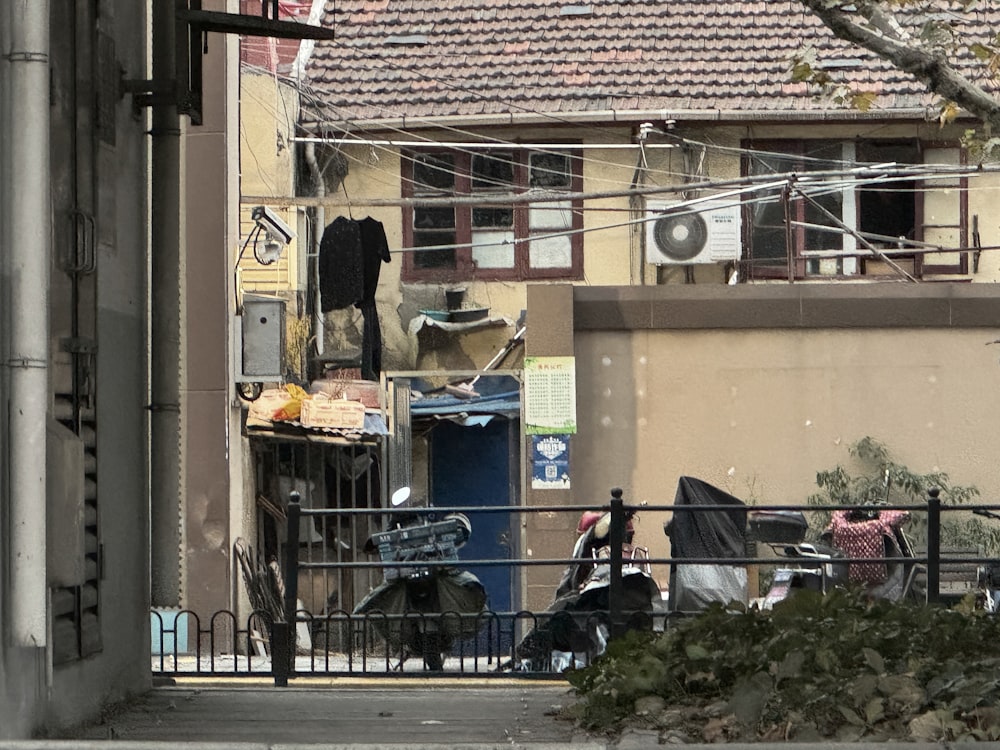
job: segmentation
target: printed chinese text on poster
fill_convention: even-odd
[[[567,434],[576,432],[575,360],[572,356],[557,357],[526,357],[524,361],[525,393],[525,411],[526,433],[531,434]]]

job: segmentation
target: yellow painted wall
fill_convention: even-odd
[[[289,199],[294,195],[294,146],[292,140],[298,108],[296,91],[273,76],[245,71],[240,76],[240,195],[271,197],[266,202],[298,235],[283,251],[278,261],[268,265],[262,265],[253,258],[253,243],[245,245],[255,226],[250,214],[256,202],[241,202],[239,243],[230,251],[234,266],[239,266],[238,286],[244,291],[263,294],[286,293],[304,288],[304,258],[299,249],[308,247],[308,236],[304,234],[305,224],[299,221],[300,212]]]
[[[342,146],[349,170],[341,188],[324,198],[324,224],[341,215],[377,218],[385,227],[394,262],[382,266],[377,301],[384,341],[383,361],[384,369],[409,369],[419,365],[418,343],[408,331],[409,322],[423,309],[443,309],[445,288],[438,284],[401,282],[402,217],[399,150],[392,145]],[[621,194],[587,200],[585,208],[584,278],[576,283],[588,285],[644,285],[694,282],[716,284],[728,282],[723,266],[698,265],[689,272],[684,267],[651,265],[644,262],[642,211],[630,210],[629,199]],[[289,88],[279,92],[271,76],[243,74],[242,193],[269,195],[292,195],[291,149],[283,149],[278,134],[288,127],[294,99]],[[698,149],[662,148],[673,139],[657,132],[648,135],[645,159],[647,170],[638,187],[651,189],[684,183],[686,172],[698,172],[706,179],[732,179],[740,177],[739,147],[744,139],[801,138],[805,125],[692,126],[681,123],[671,134],[711,145],[700,162]],[[632,123],[614,127],[556,127],[492,131],[491,138],[528,142],[589,142],[584,152],[584,192],[610,194],[626,192],[633,182],[641,154],[636,149],[610,148],[635,143]],[[895,137],[942,141],[961,132],[960,126],[942,132],[934,123],[886,126],[872,121],[846,124],[816,124],[809,136],[826,138]],[[466,301],[514,321],[527,306],[524,282],[467,282]],[[241,263],[244,288],[266,290],[304,284],[304,271],[295,264],[309,247],[301,235],[297,247],[271,268]],[[969,194],[969,215],[979,214],[982,245],[1000,245],[1000,220],[994,219],[992,208],[1000,194],[1000,178],[991,174],[975,180]],[[325,317],[327,350],[361,347],[361,317],[352,310],[329,312]],[[479,349],[473,340],[451,358],[457,368],[486,362],[492,354],[492,337],[480,337],[489,342]],[[983,251],[978,272],[969,276],[974,281],[1000,281],[1000,252]],[[429,131],[413,135],[383,134],[386,138],[455,141],[466,137],[449,131]],[[940,219],[943,224],[955,220],[947,211],[955,202],[947,197],[934,206],[945,209]],[[650,200],[671,200],[681,196],[666,192]],[[450,355],[444,354],[433,361],[447,366]],[[294,213],[290,206],[286,217],[292,222]]]

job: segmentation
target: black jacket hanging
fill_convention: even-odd
[[[378,380],[381,370],[382,339],[375,301],[378,282],[382,262],[390,262],[391,258],[385,233],[382,223],[370,217],[358,221],[361,238],[363,274],[363,296],[356,306],[361,310],[363,317],[363,333],[361,369],[363,378],[369,380]]]
[[[327,226],[321,239],[318,264],[321,307],[322,312],[345,308],[360,301],[365,293],[363,255],[360,227],[357,222],[341,215]]]
[[[363,379],[377,380],[381,371],[381,358],[382,340],[375,302],[381,264],[391,260],[383,224],[370,217],[357,221],[340,215],[327,226],[321,239],[319,261],[319,281],[322,312],[354,306],[361,310],[363,317],[363,330],[361,370]]]

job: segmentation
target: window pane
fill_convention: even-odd
[[[844,220],[844,206],[843,197],[840,192],[831,192],[826,194],[812,195],[810,199],[801,198],[804,204],[804,220],[807,224],[831,227],[831,231],[826,231],[809,227],[805,229],[805,250],[838,249],[843,248],[843,232],[833,229],[838,226],[836,221],[831,216]],[[853,220],[844,223],[853,224]]]
[[[413,250],[413,264],[416,269],[455,269],[455,250],[451,248],[430,250]],[[414,231],[414,244],[416,248],[456,245],[456,237],[454,232],[431,231]]]
[[[572,268],[572,257],[571,238],[567,236],[562,237],[553,237],[542,239],[533,239],[530,244],[529,253],[529,262],[531,267],[536,269],[547,268]]]
[[[761,192],[757,195],[764,200],[753,205],[752,212],[751,239],[754,263],[764,265],[784,264],[787,258],[784,208],[780,196],[780,189],[774,188]],[[795,163],[793,156],[785,157],[777,155],[763,155],[755,157],[751,163],[750,174],[754,176],[777,174],[793,171]]]
[[[455,178],[454,154],[423,154],[413,158],[413,168],[414,194],[438,193],[444,191],[450,192],[454,190]]]
[[[513,154],[509,152],[492,152],[487,154],[475,154],[472,159],[472,186],[474,190],[499,191],[509,190],[514,181],[514,171]]]
[[[501,268],[506,269],[513,268],[515,264],[514,243],[514,231],[481,231],[472,232],[472,258],[478,268]]]
[[[473,208],[472,215],[472,223],[474,228],[509,228],[513,226],[513,208]]]
[[[572,207],[570,201],[559,201],[561,202],[542,203],[531,206],[529,210],[529,226],[531,230],[544,229],[563,230],[572,228]]]
[[[414,208],[414,217],[413,221],[415,229],[432,229],[455,228],[455,212],[454,208],[448,207],[421,207],[419,206]]]
[[[571,185],[571,176],[569,156],[565,154],[541,153],[531,155],[529,163],[529,187],[538,188],[555,189],[559,188],[568,189]]]

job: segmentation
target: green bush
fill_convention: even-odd
[[[924,505],[931,489],[938,488],[943,506],[961,506],[977,500],[981,494],[976,487],[953,484],[948,474],[940,470],[921,474],[898,462],[886,446],[872,437],[865,437],[848,446],[848,451],[860,472],[853,475],[843,464],[816,474],[816,483],[820,490],[807,498],[808,505]],[[942,514],[941,543],[943,548],[960,549],[976,548],[989,556],[1000,556],[1000,522],[985,522],[970,515],[950,511]],[[914,512],[907,527],[907,533],[917,548],[926,549],[926,514]],[[828,524],[829,511],[815,511],[810,514],[810,526],[816,535]]]
[[[859,591],[839,590],[824,596],[805,590],[776,605],[771,612],[715,605],[699,615],[673,622],[663,634],[633,633],[610,644],[606,653],[591,666],[567,674],[579,698],[572,710],[575,718],[590,730],[615,730],[627,725],[681,731],[694,741],[799,739],[910,739],[933,741],[1000,739],[1000,625],[1000,619],[975,612],[969,602],[954,610],[920,604],[870,601]],[[636,704],[658,707],[636,714]]]

